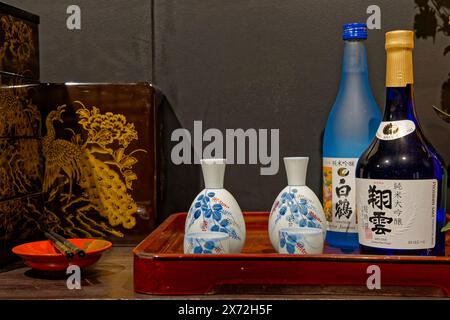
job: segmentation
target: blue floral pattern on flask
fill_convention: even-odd
[[[301,197],[298,193],[298,189],[289,187],[288,192],[284,192],[281,196],[280,200],[275,204],[274,209],[278,212],[275,221],[275,226],[278,221],[284,217],[289,224],[289,227],[301,227],[322,228],[322,222],[321,218],[316,215],[317,209],[311,202],[306,199]]]
[[[196,198],[196,199],[188,214],[189,227],[191,227],[197,220],[202,219],[201,226],[202,231],[223,232],[228,234],[231,239],[242,240],[235,228],[239,226],[235,222],[231,212],[226,210],[227,205],[215,197],[215,192],[206,190]]]

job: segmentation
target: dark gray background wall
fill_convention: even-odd
[[[384,32],[394,29],[414,29],[414,16],[420,11],[413,0],[282,0],[57,0],[8,0],[4,2],[40,15],[41,59],[41,80],[51,82],[74,81],[80,82],[103,81],[152,81],[166,93],[182,124],[192,130],[194,120],[203,120],[203,128],[280,128],[280,156],[310,156],[308,184],[319,194],[321,178],[320,139],[327,116],[336,94],[339,82],[342,50],[341,25],[346,22],[367,21],[366,8],[373,3],[381,7],[382,29],[370,31],[367,47],[371,85],[381,110],[384,106],[384,85],[385,67]],[[450,163],[450,126],[436,117],[431,105],[439,105],[441,98],[441,86],[448,79],[450,55],[443,56],[444,49],[450,44],[450,38],[438,33],[435,39],[416,39],[415,64],[416,100],[420,120],[426,134],[444,158]],[[275,196],[286,183],[283,164],[276,176],[260,176],[259,165],[234,165],[227,168],[226,186],[236,197],[244,210],[269,210]],[[71,31],[66,28],[66,7],[74,3],[81,7],[81,30]],[[186,199],[187,207],[191,199]]]

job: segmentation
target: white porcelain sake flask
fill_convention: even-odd
[[[270,239],[273,246],[277,251],[279,240],[279,230],[283,228],[295,228],[302,227],[319,228],[323,230],[323,236],[325,237],[327,228],[327,224],[322,205],[315,193],[308,187],[305,184],[307,169],[309,157],[285,157],[284,162],[287,176],[288,184],[279,194],[275,200],[270,213],[268,230]]]
[[[188,213],[185,226],[185,234],[204,231],[225,232],[230,236],[230,253],[240,253],[243,247],[246,236],[246,230],[244,218],[241,210],[236,200],[224,187],[224,176],[226,163],[226,159],[201,159],[201,164],[205,185],[205,189],[200,192],[193,201]]]

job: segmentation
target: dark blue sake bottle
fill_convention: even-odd
[[[446,180],[447,176],[444,162],[424,136],[417,118],[414,100],[412,50],[414,46],[414,35],[412,31],[399,30],[386,33],[387,68],[386,73],[386,103],[384,116],[373,141],[359,159],[356,170],[356,199],[359,240],[362,252],[370,254],[397,255],[431,255],[440,256],[445,254],[445,234],[440,231],[445,223]]]

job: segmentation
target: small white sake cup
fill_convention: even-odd
[[[185,235],[184,240],[184,254],[230,254],[230,239],[228,234],[224,232],[197,232],[195,233],[189,233]]]
[[[279,234],[278,252],[281,254],[298,254],[302,255],[309,254],[322,254],[324,246],[324,237],[322,229],[316,228],[305,227],[301,228],[284,228],[280,229]]]

